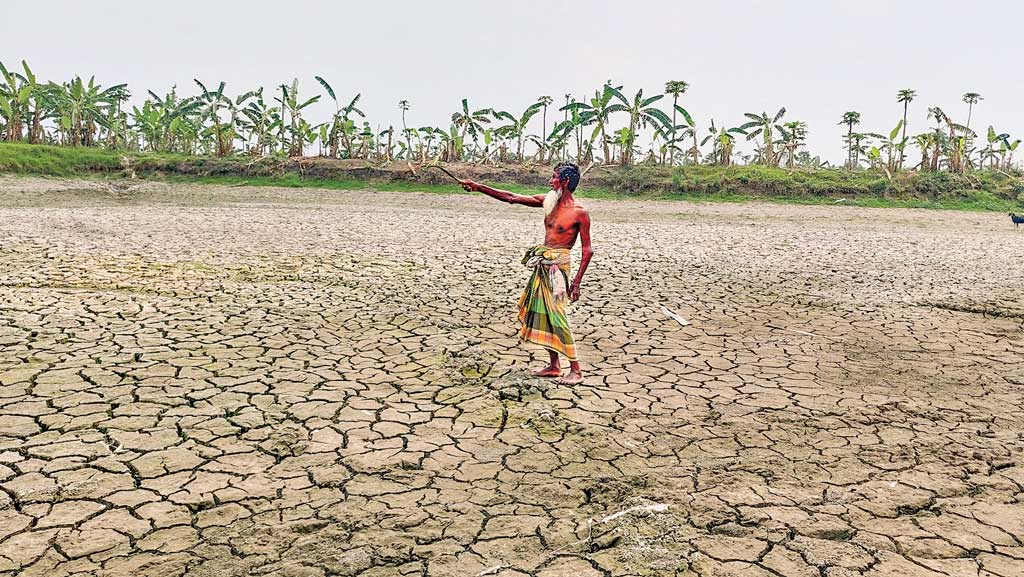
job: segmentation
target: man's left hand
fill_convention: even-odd
[[[570,287],[569,294],[569,298],[571,302],[575,302],[579,300],[581,292],[579,284],[574,284]]]

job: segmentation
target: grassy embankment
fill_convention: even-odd
[[[620,167],[596,167],[585,177],[581,196],[589,198],[638,198],[664,200],[742,201],[757,200],[810,204],[836,204],[878,207],[917,207],[983,211],[1024,210],[1024,179],[996,171],[980,171],[963,175],[905,172],[890,180],[884,174],[866,170],[852,172],[834,169],[800,170],[754,166]],[[136,177],[171,181],[289,187],[316,187],[339,190],[365,189],[451,193],[463,192],[438,172],[420,167],[413,171],[405,161],[378,167],[364,161],[235,157],[219,158],[147,153],[122,153],[99,149],[0,143],[0,173],[96,178]],[[537,194],[546,191],[547,167],[496,166],[450,165],[452,171],[517,192]]]

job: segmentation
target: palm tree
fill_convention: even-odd
[[[970,125],[972,117],[973,106],[983,99],[983,98],[979,93],[969,92],[964,94],[962,98],[963,102],[969,104],[969,112],[967,121],[966,126],[969,131]]]
[[[609,112],[626,112],[629,116],[627,132],[623,133],[629,140],[623,144],[620,160],[621,164],[626,165],[631,164],[633,160],[633,149],[637,134],[637,130],[645,126],[649,123],[657,125],[671,125],[672,121],[662,110],[649,106],[665,96],[661,94],[644,99],[642,89],[637,92],[632,103],[616,88],[610,88],[613,94],[620,102],[609,107]]]
[[[546,112],[549,105],[553,102],[553,97],[545,95],[539,97],[537,102],[543,107],[542,116],[542,129],[541,134],[543,139],[547,135],[546,124]],[[539,160],[544,163],[544,159],[546,150],[544,141],[542,141],[539,152],[540,157]]]
[[[843,114],[842,119],[839,124],[848,126],[848,132],[846,136],[848,152],[847,169],[854,169],[860,161],[855,158],[855,150],[853,144],[853,126],[859,124],[861,116],[859,112],[853,111],[848,111]]]
[[[897,101],[904,105],[902,132],[901,140],[905,146],[907,139],[906,133],[908,120],[907,121],[909,103],[916,97],[916,91],[912,89],[903,89],[898,91],[897,97]],[[904,148],[899,149],[900,155],[898,166],[901,169],[904,158]]]
[[[398,102],[398,106],[401,112],[401,116],[403,129],[403,133],[406,138],[406,142],[407,150],[411,150],[411,142],[409,138],[409,132],[408,128],[406,124],[406,113],[410,108],[410,104],[408,100],[403,99]]]
[[[665,93],[671,95],[673,100],[672,123],[671,135],[673,143],[677,140],[676,135],[676,113],[679,109],[678,104],[678,100],[679,96],[687,91],[689,86],[689,82],[678,80],[672,80],[665,83]],[[669,164],[674,166],[674,153],[673,153]]]

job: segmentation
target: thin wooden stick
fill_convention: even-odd
[[[428,165],[427,168],[434,168],[439,170],[443,172],[451,178],[456,181],[461,183],[461,179],[460,179],[443,167],[438,165]]]

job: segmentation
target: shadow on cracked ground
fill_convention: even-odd
[[[0,433],[0,575],[577,576],[602,575],[1011,576],[1024,574],[1024,268],[1024,236],[1007,227],[1002,215],[818,207],[591,201],[596,257],[572,316],[588,375],[575,389],[530,377],[527,369],[544,355],[515,347],[514,304],[528,273],[518,262],[524,248],[541,239],[540,214],[474,197],[146,184],[116,197],[86,182],[0,178]]]

